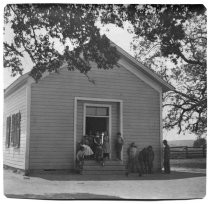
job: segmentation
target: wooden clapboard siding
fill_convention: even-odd
[[[3,152],[4,152],[3,156],[4,164],[13,167],[23,169],[25,169],[25,155],[26,135],[26,113],[27,105],[26,107],[27,102],[26,95],[26,86],[22,86],[22,87],[18,89],[4,99],[4,108],[3,129]],[[8,149],[5,144],[6,140],[6,119],[7,117],[17,113],[20,111],[21,115],[21,126],[20,143],[20,147],[18,148],[11,147],[11,145]]]
[[[32,84],[31,115],[31,129],[30,152],[30,169],[67,168],[73,168],[73,158],[74,146],[73,133],[74,103],[74,97],[80,97],[114,99],[123,100],[123,128],[125,141],[124,152],[123,152],[125,161],[127,157],[127,149],[129,144],[134,141],[139,149],[149,145],[153,146],[155,153],[155,161],[154,165],[156,169],[160,167],[160,103],[160,93],[150,87],[150,86],[122,67],[111,70],[102,70],[96,69],[93,64],[92,70],[88,74],[90,79],[94,80],[95,84],[88,81],[87,77],[77,71],[68,71],[64,69],[58,74],[51,74],[43,79],[37,84]],[[119,130],[119,104],[115,103],[110,103],[112,106],[112,125],[116,127],[115,130],[112,126],[112,134],[115,135]],[[83,122],[83,107],[82,103],[78,103],[77,118],[77,134],[82,134]]]

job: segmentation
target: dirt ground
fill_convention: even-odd
[[[150,175],[144,175],[138,178],[137,174],[132,174],[128,177],[121,175],[116,176],[110,175],[87,175],[65,174],[41,174],[27,177],[17,173],[14,173],[10,170],[4,170],[4,192],[7,197],[14,198],[23,198],[46,199],[112,199],[110,200],[119,199],[183,199],[204,198],[206,191],[206,178],[205,169],[191,169],[183,171],[182,169],[176,168],[172,169],[173,171],[170,175],[158,173]]]
[[[199,169],[206,169],[206,158],[191,158],[189,159],[171,159],[171,161],[170,162],[172,167],[188,168]]]

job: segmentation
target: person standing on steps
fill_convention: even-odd
[[[103,143],[103,147],[102,145],[103,149],[103,160],[110,159],[110,150],[109,137],[107,131],[104,132]]]
[[[122,148],[124,144],[124,141],[122,137],[120,132],[117,133],[116,146],[116,155],[118,160],[122,160],[121,155]]]
[[[95,157],[96,161],[97,161],[102,164],[102,166],[104,165],[103,158],[103,153],[102,142],[101,137],[98,131],[94,139],[95,151]]]
[[[168,174],[170,174],[170,147],[167,142],[167,140],[163,140],[164,148],[164,163],[163,161],[164,168],[164,172]]]

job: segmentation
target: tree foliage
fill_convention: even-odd
[[[206,145],[206,139],[204,138],[199,137],[194,141],[193,146],[194,147],[205,147]]]
[[[206,51],[207,45],[206,10],[204,6],[200,5],[125,5],[113,10],[113,14],[110,18],[107,14],[104,19],[104,23],[110,22],[119,24],[119,19],[130,22],[133,27],[130,31],[136,35],[133,44],[133,48],[136,53],[136,58],[152,69],[167,81],[175,86],[175,91],[170,91],[164,95],[164,108],[167,113],[164,119],[164,128],[171,129],[175,127],[179,127],[179,134],[183,129],[200,135],[206,132],[207,122],[207,80],[206,76],[207,66],[207,58]]]
[[[4,67],[10,67],[13,74],[22,73],[23,69],[21,59],[27,54],[33,63],[33,67],[31,74],[36,80],[40,79],[44,71],[57,72],[61,64],[66,60],[69,70],[79,69],[84,75],[91,69],[90,62],[93,61],[97,64],[98,68],[108,69],[113,68],[119,58],[115,48],[111,46],[109,40],[104,36],[100,36],[100,28],[96,27],[96,22],[100,22],[103,26],[111,23],[123,28],[125,22],[131,25],[129,32],[132,32],[135,36],[132,46],[136,53],[136,58],[152,69],[167,81],[176,87],[175,91],[170,91],[163,96],[164,108],[167,113],[164,119],[164,128],[171,129],[175,127],[179,127],[179,132],[186,130],[200,135],[206,132],[207,120],[207,87],[206,70],[207,72],[206,53],[207,36],[206,25],[206,9],[201,5],[81,5],[43,4],[23,5],[7,5],[5,9],[5,26],[10,26],[14,34],[11,42],[4,42]]]
[[[152,11],[156,12],[153,15],[149,14],[152,23],[141,22],[142,28],[136,28],[136,32],[147,42],[149,41],[150,47],[153,47],[159,44],[159,48],[153,54],[148,61],[155,63],[156,59],[167,59],[174,64],[166,63],[159,67],[160,68],[159,72],[164,78],[166,80],[175,86],[176,90],[172,92],[169,92],[164,95],[164,106],[167,111],[167,114],[164,120],[164,126],[167,130],[178,126],[180,132],[183,130],[188,130],[199,135],[200,135],[206,132],[207,122],[207,71],[207,57],[206,53],[207,43],[206,16],[204,7],[200,6],[172,6],[155,7]],[[158,66],[154,66],[155,71]]]
[[[11,25],[11,28],[14,34],[12,42],[4,42],[4,67],[10,67],[13,73],[18,73],[22,74],[23,69],[21,59],[27,55],[29,56],[33,64],[31,75],[34,79],[39,80],[45,71],[53,72],[57,72],[59,67],[66,61],[68,64],[68,69],[71,70],[79,69],[79,71],[85,74],[91,69],[90,62],[92,61],[96,63],[99,68],[108,69],[113,68],[119,58],[115,48],[111,46],[109,41],[105,36],[101,36],[99,28],[97,28],[95,24],[99,15],[99,9],[97,9],[97,5],[80,5],[70,4],[66,5],[58,4],[55,5],[51,4],[22,4],[18,5],[7,5],[5,8],[5,26]],[[59,47],[55,45],[56,41]]]

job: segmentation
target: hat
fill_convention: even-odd
[[[130,146],[132,147],[136,147],[135,142],[132,142]]]

